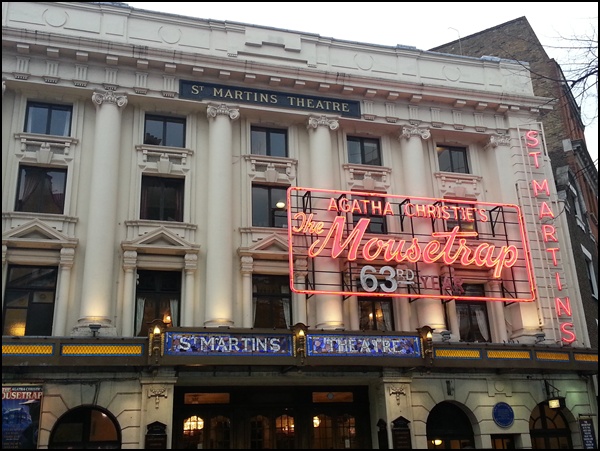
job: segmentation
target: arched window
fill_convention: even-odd
[[[553,409],[549,407],[547,402],[542,402],[535,407],[530,416],[529,424],[531,440],[533,449],[572,449],[571,433],[566,419],[560,409]]]
[[[52,430],[50,437],[48,449],[121,449],[121,432],[118,423],[113,415],[107,410],[97,406],[81,406],[68,411],[59,418]]]
[[[457,406],[448,402],[442,402],[434,407],[428,416],[426,429],[428,449],[455,449],[474,448],[474,438],[472,426],[470,421],[466,414]]]

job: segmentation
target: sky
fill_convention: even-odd
[[[134,8],[206,19],[239,22],[317,34],[323,37],[390,46],[403,45],[425,50],[465,37],[523,16],[526,17],[549,56],[563,66],[574,57],[563,50],[566,38],[594,36],[597,44],[598,14],[598,2],[480,2],[472,3],[450,2],[215,2],[126,2]],[[598,167],[598,100],[596,91],[582,107],[587,147],[593,160]]]

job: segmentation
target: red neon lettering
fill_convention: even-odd
[[[539,152],[529,152],[529,155],[534,157],[534,164],[536,168],[539,168],[540,166],[538,158],[538,156],[542,153],[538,151]]]
[[[559,248],[547,248],[546,251],[552,254],[552,258],[554,266],[556,266],[558,265],[557,261],[557,257],[556,255],[559,250]]]
[[[545,217],[547,217],[554,218],[555,216],[546,202],[542,202],[541,206],[540,207],[540,211],[539,218],[541,219]]]
[[[554,226],[552,225],[551,225],[546,224],[542,225],[542,233],[544,242],[547,242],[551,240],[558,243],[558,239],[556,237],[556,230]]]
[[[526,133],[527,147],[532,148],[536,147],[540,144],[538,138],[537,140],[538,132],[534,130],[531,130]]]
[[[539,192],[543,190],[544,193],[548,196],[550,196],[550,192],[548,182],[545,178],[541,184],[537,181],[536,180],[532,180],[532,185],[534,192],[534,196],[537,197]]]
[[[563,311],[566,316],[572,316],[572,311],[569,297],[565,297],[565,299],[563,302],[560,298],[556,297],[555,300],[555,305],[557,313],[559,317],[563,315]]]
[[[573,323],[569,322],[565,322],[560,325],[560,328],[564,335],[567,335],[562,337],[562,341],[569,344],[575,341],[576,337],[575,333],[571,330],[569,330],[574,328],[574,327]]]
[[[449,232],[436,232],[431,235],[435,237],[448,238],[444,244],[436,240],[431,240],[422,248],[418,238],[413,238],[411,243],[402,256],[402,251],[405,241],[397,243],[393,240],[386,241],[376,238],[369,239],[360,250],[361,242],[370,222],[369,218],[361,218],[347,238],[342,240],[345,227],[346,217],[339,216],[334,219],[332,226],[325,237],[316,239],[311,245],[308,250],[309,257],[314,258],[323,253],[331,240],[331,258],[338,258],[347,247],[348,251],[347,257],[349,261],[354,261],[358,258],[359,252],[364,259],[371,261],[378,257],[383,250],[386,263],[393,260],[399,262],[406,260],[415,264],[423,258],[424,263],[433,263],[441,259],[444,263],[449,265],[460,259],[461,264],[483,266],[494,269],[494,277],[499,278],[503,269],[513,267],[518,258],[518,250],[514,245],[498,247],[497,257],[493,256],[497,247],[484,242],[476,248],[472,249],[467,245],[465,237],[477,236],[477,232],[460,232],[458,226]],[[452,250],[455,245],[459,245],[453,255]]]
[[[560,279],[560,275],[557,271],[557,273],[555,273],[556,283],[557,281],[557,287],[559,291],[562,291],[562,283]]]
[[[323,230],[323,222],[313,222],[314,215],[312,213],[307,216],[304,212],[299,212],[294,215],[293,220],[301,219],[301,225],[297,227],[292,226],[292,229],[294,232],[306,234],[321,234]]]

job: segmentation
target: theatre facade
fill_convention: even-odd
[[[156,13],[118,3],[86,2],[3,2],[2,107],[3,448],[18,447],[27,425],[33,424],[37,448],[176,449],[325,449],[596,448],[598,355],[590,345],[565,216],[550,165],[541,116],[553,106],[552,99],[534,96],[526,64],[497,58],[452,56],[399,45],[392,47],[340,40],[298,31]]]

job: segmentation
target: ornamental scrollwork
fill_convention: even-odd
[[[404,138],[408,139],[414,136],[420,136],[424,140],[431,138],[431,134],[429,129],[414,127],[403,127],[402,133],[399,138]]]
[[[339,121],[334,119],[330,119],[325,116],[319,117],[310,117],[308,120],[307,128],[312,128],[316,129],[319,126],[324,126],[328,128],[333,131],[337,130],[339,127]]]
[[[213,105],[209,105],[207,109],[207,116],[210,118],[214,118],[218,115],[223,115],[228,116],[231,120],[235,120],[239,118],[240,114],[239,109],[235,108],[231,108],[224,104],[221,104],[217,106]]]
[[[105,91],[107,92],[95,92],[92,96],[92,100],[96,105],[100,106],[104,104],[113,104],[120,108],[122,108],[126,106],[128,102],[127,96],[115,94],[116,93]]]

